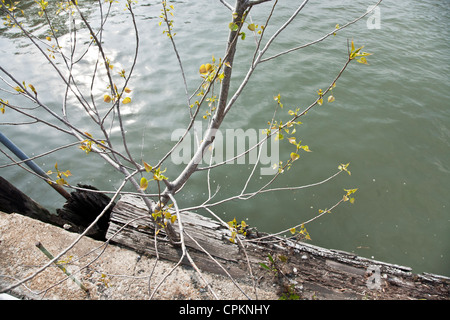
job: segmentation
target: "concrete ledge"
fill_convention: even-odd
[[[149,285],[151,292],[166,273],[174,267],[175,263],[159,260],[155,266],[156,258],[140,255],[133,251],[112,245],[102,246],[103,242],[83,237],[74,247],[59,259],[67,270],[89,289],[87,293],[67,277],[65,273],[54,265],[51,266],[28,282],[5,293],[15,297],[26,299],[89,300],[139,300],[148,299],[150,295]],[[18,214],[7,214],[0,211],[0,291],[28,276],[50,261],[35,245],[39,241],[54,257],[70,245],[79,235],[62,229]],[[160,288],[154,299],[166,300],[187,299],[199,300],[213,298],[207,291],[204,283],[193,269],[180,266],[171,274]],[[221,299],[247,299],[228,277],[203,272],[204,276]],[[271,287],[258,288],[258,299],[279,299]],[[241,288],[254,298],[253,290],[250,281],[240,281]],[[152,274],[150,285],[148,278]]]

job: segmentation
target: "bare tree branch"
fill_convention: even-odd
[[[225,5],[225,7],[227,7],[230,11],[234,11],[234,10],[233,6],[232,6],[224,0],[220,0],[221,3]]]

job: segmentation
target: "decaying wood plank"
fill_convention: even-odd
[[[303,298],[336,299],[450,299],[450,278],[429,274],[417,275],[412,273],[412,268],[361,257],[351,253],[323,248],[309,244],[272,236],[262,241],[250,237],[242,238],[246,253],[237,245],[229,241],[231,233],[228,228],[213,220],[195,213],[182,213],[184,232],[190,235],[234,277],[244,278],[249,276],[246,255],[249,259],[255,278],[261,281],[274,281],[291,292],[300,293]],[[141,253],[156,255],[154,225],[142,200],[137,197],[124,195],[114,208],[111,214],[110,224],[106,237],[114,243],[125,246]],[[201,270],[222,274],[223,270],[214,262],[189,238],[185,237],[189,252],[197,265]],[[157,249],[160,258],[176,262],[181,258],[181,249],[171,246],[162,229],[157,236]],[[270,266],[269,255],[276,261],[272,272],[261,267],[261,263]],[[259,237],[261,233],[253,232],[251,237]],[[176,222],[173,227],[179,232]],[[189,264],[186,259],[185,264]]]
[[[71,222],[54,214],[52,214],[38,203],[26,195],[2,177],[0,177],[0,211],[7,213],[17,213],[47,223],[61,227]],[[74,229],[75,232],[79,231]]]
[[[234,276],[238,277],[244,275],[238,261],[239,249],[237,245],[233,244],[228,240],[231,234],[229,230],[213,220],[203,217],[194,213],[183,213],[182,219],[185,232],[193,236],[201,248],[193,241],[189,237],[185,237],[185,241],[191,255],[201,269],[217,273],[224,273],[223,270],[216,265],[204,254],[203,249],[209,252],[214,257],[224,265],[228,272]],[[124,195],[111,212],[110,223],[106,236],[107,239],[112,238],[112,242],[131,248],[139,252],[155,256],[157,253],[155,247],[155,226],[143,201],[138,197]],[[157,249],[159,257],[171,261],[178,262],[182,254],[181,249],[171,245],[165,234],[164,230],[160,230],[157,237]],[[178,224],[174,223],[174,229],[179,233]],[[188,260],[184,259],[183,264],[189,264]]]
[[[75,225],[79,230],[85,230],[97,217],[109,203],[112,200],[106,195],[97,191],[99,190],[94,187],[89,185],[83,185],[79,184],[78,187],[83,188],[70,193],[70,197],[61,209],[57,209],[58,216],[71,222],[71,225]],[[109,216],[112,209],[108,209],[97,222],[88,232],[87,236],[91,237],[97,240],[104,240],[107,229],[108,228]]]
[[[85,185],[79,185],[87,190],[77,190],[71,193],[63,208],[57,210],[57,215],[50,212],[6,180],[0,176],[0,211],[7,213],[18,213],[43,222],[65,228],[72,232],[81,233],[94,221],[110,201],[109,197],[101,193],[95,192],[97,189],[91,186]],[[88,231],[87,236],[91,237],[98,240],[104,240],[108,225],[110,210],[102,216],[102,218]]]
[[[5,179],[0,176],[0,210],[7,213],[19,213],[28,216],[32,218],[43,217],[50,215],[48,211],[32,199],[23,193]]]

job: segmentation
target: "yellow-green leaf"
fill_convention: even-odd
[[[32,84],[30,84],[28,85],[35,95],[36,93],[37,95],[37,92],[35,88]]]
[[[294,145],[298,143],[296,143],[296,138],[295,137],[291,137],[289,138],[288,139],[289,143],[294,144]]]
[[[144,161],[144,165],[146,172],[149,172],[153,169],[151,165],[150,165]]]
[[[347,196],[352,194],[356,192],[358,189],[357,188],[355,189],[345,189],[343,190],[347,192],[347,195],[346,193]]]
[[[58,179],[56,181],[57,184],[62,186],[63,185],[68,184],[66,180],[62,178]]]
[[[279,132],[276,136],[275,134],[275,141],[283,140],[284,138],[283,134]]]
[[[358,63],[366,64],[367,66],[368,62],[367,64],[367,59],[364,57],[362,57],[356,61],[360,62]]]
[[[347,169],[349,165],[349,163],[345,164],[346,165],[342,164],[337,167],[339,168],[338,169],[342,171],[346,171],[350,176],[351,174],[351,172]]]
[[[299,159],[300,156],[296,153],[292,152],[290,155],[290,157],[292,161],[297,161],[295,160]]]
[[[229,24],[229,29],[233,31],[237,31],[239,28],[239,27],[236,23],[232,22],[230,23]]]
[[[307,152],[312,152],[309,148],[309,146],[305,145],[306,146],[301,146],[302,149]]]
[[[15,89],[15,90],[20,93],[24,93],[24,90],[19,86],[17,86],[13,88]]]
[[[122,102],[123,104],[127,104],[131,102],[131,98],[129,97],[125,97],[127,98],[124,98]]]
[[[252,31],[255,31],[255,24],[251,23],[253,24],[249,24],[248,27],[248,29]]]
[[[140,181],[140,189],[142,190],[146,190],[148,186],[148,180],[144,177],[142,177]]]

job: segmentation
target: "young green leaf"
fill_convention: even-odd
[[[303,145],[305,146],[300,146],[300,148],[307,152],[312,152],[309,148],[309,146],[307,145]]]
[[[359,58],[361,59],[357,59],[357,62],[368,65],[367,59],[364,57]]]
[[[291,137],[289,138],[288,139],[289,143],[296,145],[297,144],[296,139],[295,137]]]
[[[291,160],[294,161],[295,161],[301,157],[296,153],[292,152],[290,155]]]
[[[347,195],[348,196],[354,193],[359,189],[357,188],[355,189],[345,189],[343,190],[347,192],[346,196]]]
[[[150,165],[144,161],[144,165],[146,172],[149,172],[153,169],[151,165]]]
[[[259,263],[259,265],[265,269],[269,270],[270,271],[271,270],[267,265],[263,263]]]
[[[337,167],[339,168],[338,169],[342,171],[346,171],[350,176],[351,174],[351,172],[347,169],[349,165],[349,163],[345,164],[346,165],[342,164]]]
[[[127,104],[131,102],[131,98],[129,97],[125,97],[127,98],[124,98],[122,102],[123,104]]]
[[[232,22],[229,24],[229,29],[232,31],[236,31],[240,28],[239,27],[236,23]]]
[[[142,190],[146,190],[148,186],[148,180],[144,177],[142,177],[140,181],[140,189]]]
[[[35,95],[37,95],[37,92],[35,88],[32,84],[30,84],[28,85]]]

